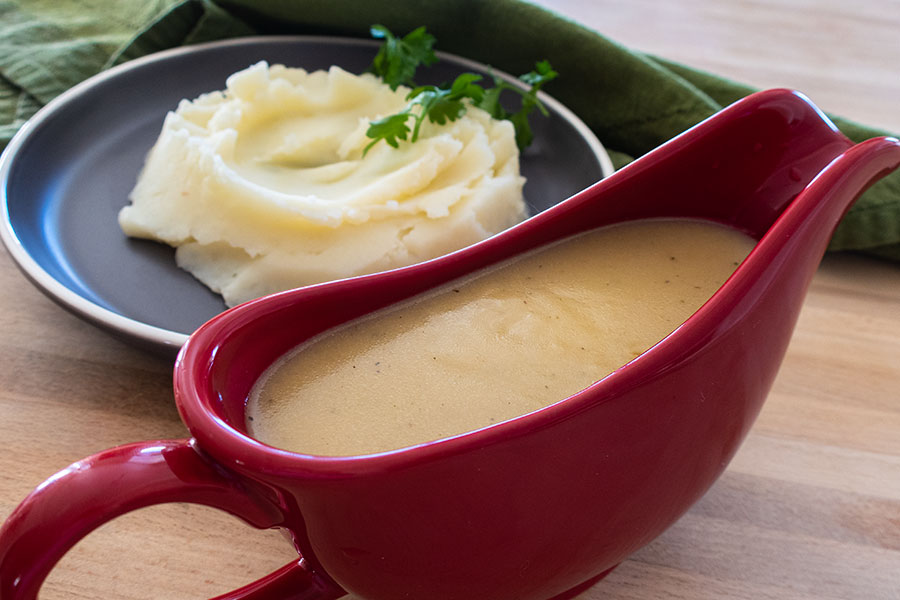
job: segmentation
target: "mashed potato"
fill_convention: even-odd
[[[314,72],[259,63],[228,78],[225,91],[208,93],[192,101],[182,100],[176,111],[168,113],[161,133],[130,196],[131,204],[120,211],[119,222],[126,235],[158,240],[177,247],[176,262],[233,305],[265,294],[314,283],[384,270],[423,261],[479,241],[522,220],[526,214],[512,123],[492,119],[483,111],[470,107],[463,118],[440,127],[426,122],[416,143],[401,143],[397,150],[380,141],[363,157],[369,121],[404,109],[407,89],[392,90],[373,75],[353,75],[337,67]]]

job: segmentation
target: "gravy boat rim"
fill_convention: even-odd
[[[399,272],[409,276],[473,253],[489,252],[510,239],[531,235],[531,231],[582,203],[591,202],[625,178],[636,176],[634,172],[673,154],[741,111],[750,98],[763,99],[790,96],[815,107],[804,95],[791,89],[774,89],[756,93],[720,111],[599,182],[548,209],[492,237],[452,253],[417,264],[388,271],[319,284],[267,296],[241,304],[213,318],[192,334],[177,356],[173,378],[177,406],[192,434],[203,448],[236,469],[278,476],[343,477],[406,467],[515,438],[572,417],[591,406],[608,401],[678,361],[689,349],[701,346],[719,321],[739,302],[745,289],[764,271],[777,252],[777,236],[791,232],[813,211],[816,189],[829,184],[829,175],[840,160],[853,150],[853,144],[817,109],[823,121],[846,141],[847,150],[828,164],[782,212],[724,284],[688,319],[649,349],[584,389],[541,408],[504,421],[451,436],[383,452],[346,456],[313,455],[280,449],[254,439],[221,416],[194,375],[211,370],[221,343],[227,343],[228,332],[247,326],[271,309],[290,305],[320,294],[345,293],[375,285],[390,285]],[[468,270],[468,275],[511,258],[491,259],[487,266]],[[434,286],[409,295],[399,303],[438,287]],[[512,256],[517,257],[544,244],[534,244]]]

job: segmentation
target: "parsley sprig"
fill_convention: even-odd
[[[543,116],[549,116],[547,109],[536,96],[544,84],[556,78],[558,74],[551,66],[548,60],[536,62],[534,70],[520,76],[518,79],[531,87],[526,91],[494,75],[494,87],[486,90],[483,99],[474,104],[486,111],[495,119],[506,119],[511,121],[515,127],[517,144],[520,149],[527,147],[533,141],[533,135],[528,118],[529,115],[536,107]],[[520,109],[512,113],[505,110],[500,102],[500,96],[503,91],[517,92],[521,97]]]
[[[539,89],[558,75],[547,60],[536,63],[534,70],[518,78],[530,87],[523,89],[493,74],[493,87],[486,88],[479,84],[483,76],[469,72],[461,74],[450,85],[432,86],[414,86],[414,75],[420,65],[429,66],[437,61],[433,48],[436,39],[421,26],[400,39],[383,26],[375,24],[371,29],[372,36],[385,40],[369,70],[380,77],[393,89],[405,84],[413,88],[406,97],[407,105],[402,111],[371,122],[366,134],[372,140],[365,148],[363,154],[383,139],[390,147],[398,148],[401,141],[415,142],[426,118],[431,122],[441,125],[458,119],[465,113],[469,104],[485,110],[493,118],[510,120],[515,128],[517,145],[522,149],[528,146],[534,138],[527,115],[537,108],[545,117],[549,113],[537,97]],[[519,109],[514,112],[507,111],[500,102],[501,94],[506,91],[517,93],[521,98]]]
[[[429,66],[439,61],[433,50],[436,39],[422,26],[417,28],[402,38],[397,38],[385,27],[381,25],[374,25],[369,29],[373,38],[385,40],[375,57],[369,71],[380,77],[395,91],[400,85],[414,86],[413,79],[417,67],[421,64]]]

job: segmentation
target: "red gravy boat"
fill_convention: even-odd
[[[900,164],[900,142],[882,137],[854,146],[800,94],[779,90],[759,93],[730,107],[601,182],[511,230],[451,255],[412,267],[285,292],[236,307],[202,326],[183,347],[174,373],[176,400],[192,439],[143,442],[109,450],[75,463],[36,488],[0,529],[0,596],[5,600],[33,599],[52,566],[76,541],[107,520],[135,508],[168,501],[199,502],[234,513],[256,527],[284,527],[302,556],[269,576],[220,598],[329,600],[351,592],[365,599],[543,600],[570,597],[605,574],[672,524],[712,485],[734,455],[758,413],[782,360],[806,291],[836,224],[862,190]],[[297,455],[266,446],[245,435],[244,402],[254,381],[280,354],[321,331],[551,241],[606,224],[649,217],[692,217],[724,222],[754,235],[760,242],[733,275],[699,311],[653,348],[583,391],[543,409],[474,432],[382,454],[341,458]]]

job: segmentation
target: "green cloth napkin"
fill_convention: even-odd
[[[388,3],[369,0],[0,0],[0,144],[5,145],[18,128],[41,106],[69,87],[111,66],[156,51],[187,44],[252,34],[326,34],[367,37],[370,24],[381,23],[400,34],[424,24],[437,38],[439,49],[476,59],[512,73],[528,72],[536,59],[548,59],[561,76],[545,89],[575,112],[596,132],[618,167],[643,154],[755,89],[659,58],[632,51],[569,19],[521,0],[394,0]],[[856,250],[900,261],[900,172],[894,173],[868,190],[845,217],[831,241],[830,250]],[[889,133],[834,117],[839,128],[855,142]]]

